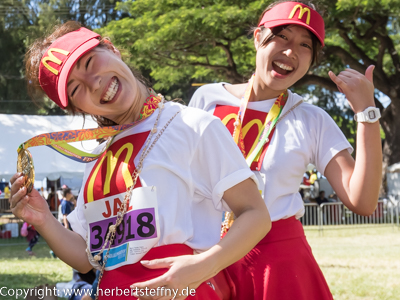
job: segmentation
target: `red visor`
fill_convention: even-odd
[[[258,26],[263,26],[269,28],[277,27],[278,26],[292,24],[301,26],[311,31],[319,40],[324,47],[325,28],[324,30],[324,21],[322,17],[318,12],[311,8],[301,3],[295,2],[285,2],[275,6],[271,9],[266,12]]]
[[[79,58],[99,44],[100,35],[83,27],[75,31],[68,33],[54,41],[46,51],[41,60],[39,70],[39,81],[41,86],[50,99],[54,101],[59,106],[64,109],[68,105],[67,84],[67,80],[71,70]]]

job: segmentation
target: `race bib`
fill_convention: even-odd
[[[156,188],[154,187],[145,187],[135,188],[132,192],[127,211],[124,216],[123,220],[117,228],[114,240],[111,246],[105,268],[107,270],[112,270],[121,266],[135,263],[139,261],[152,247],[158,243],[160,236],[159,221],[157,201]],[[102,248],[110,226],[116,224],[117,214],[121,206],[125,193],[116,195],[92,202],[86,203],[84,212],[88,226],[88,237],[87,244],[93,256],[97,254]],[[101,258],[100,264],[103,264],[104,256],[107,252],[108,246],[108,242]]]

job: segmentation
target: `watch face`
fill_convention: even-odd
[[[355,121],[360,122],[364,122],[373,123],[377,121],[381,117],[379,109],[378,109],[374,107],[369,107],[363,111],[356,114],[354,116]]]
[[[368,115],[369,119],[373,119],[372,120],[376,118],[376,114],[375,111],[372,110],[368,112]]]

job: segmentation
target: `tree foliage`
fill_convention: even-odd
[[[246,81],[255,69],[255,52],[252,37],[248,30],[256,24],[259,16],[271,1],[179,0],[136,0],[117,4],[118,9],[128,13],[131,17],[111,22],[99,31],[103,34],[110,36],[117,45],[124,48],[130,54],[129,61],[138,68],[148,70],[155,82],[155,88],[167,90],[175,85],[196,82],[207,82],[224,81],[235,83]],[[318,10],[322,11],[326,26],[326,45],[319,65],[310,69],[307,75],[292,88],[312,99],[317,99],[317,105],[321,105],[333,116],[349,139],[354,144],[356,125],[352,119],[352,113],[348,106],[344,104],[343,97],[328,76],[329,69],[337,73],[349,67],[363,73],[370,64],[375,64],[374,81],[376,89],[376,105],[383,111],[381,123],[385,138],[384,155],[385,164],[390,164],[400,161],[400,88],[400,45],[399,24],[400,0],[375,1],[371,0],[327,0],[318,2]],[[390,99],[390,104],[385,108],[382,103],[383,99]]]
[[[247,32],[255,17],[265,4],[260,1],[228,1],[164,0],[158,1],[154,0],[144,1],[138,0],[118,4],[117,8],[129,12],[131,17],[111,22],[106,27],[99,30],[102,34],[109,35],[116,44],[125,48],[131,56],[129,61],[138,68],[151,69],[151,75],[155,82],[155,89],[166,89],[177,83],[192,80],[218,81],[225,80],[232,82],[243,82],[251,73],[254,68],[254,48],[247,36]]]
[[[22,57],[27,45],[54,23],[70,19],[75,19],[109,37],[119,48],[123,48],[128,62],[153,79],[155,89],[175,97],[183,97],[186,101],[190,96],[191,84],[221,81],[237,83],[246,81],[255,70],[255,52],[250,28],[256,25],[258,17],[271,1],[225,0],[128,0],[117,3],[114,10],[114,0],[5,0],[0,3],[0,50],[7,55],[7,59],[0,61],[0,98],[1,112],[5,112],[6,100],[26,100],[27,96],[24,88],[22,66]],[[356,125],[352,120],[352,112],[344,103],[343,98],[327,75],[329,69],[337,73],[348,67],[363,73],[370,64],[375,64],[374,81],[376,89],[376,105],[381,109],[383,134],[385,138],[384,149],[384,162],[389,165],[400,161],[400,55],[400,41],[399,26],[400,0],[317,0],[318,8],[323,14],[326,25],[326,45],[319,65],[310,69],[307,75],[292,88],[325,108],[335,119],[350,141],[354,142]],[[390,104],[383,106],[382,101],[389,98]],[[49,103],[44,113],[52,109]],[[21,111],[27,106],[24,102]]]
[[[3,58],[0,62],[0,113],[39,114],[65,114],[53,102],[46,98],[42,99],[35,103],[30,100],[26,88],[26,84],[23,71],[23,59],[28,46],[38,37],[49,31],[54,25],[59,24],[68,20],[75,20],[81,22],[85,27],[94,28],[102,27],[110,21],[124,17],[123,13],[114,10],[115,4],[113,0],[5,0],[0,2],[0,53],[4,54]]]

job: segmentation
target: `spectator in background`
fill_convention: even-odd
[[[332,193],[329,197],[329,202],[338,202],[340,201],[337,196],[336,193]]]
[[[58,221],[62,224],[64,225],[64,220],[61,208],[62,208],[62,203],[65,199],[66,200],[63,194],[63,191],[68,188],[69,188],[68,186],[64,184],[62,187],[62,191],[60,193],[60,204],[58,208]],[[75,204],[74,202],[74,206],[75,208]]]
[[[310,171],[310,176],[309,180],[310,184],[314,184],[318,179],[317,172],[314,168],[314,170]]]
[[[92,269],[92,270],[85,274],[79,273],[77,273],[79,277],[79,280],[75,282],[73,286],[72,285],[73,294],[67,299],[70,300],[90,300],[95,299],[95,294],[97,290],[98,278],[100,271],[98,270]]]
[[[54,186],[53,185],[50,189],[50,193],[48,195],[47,200],[48,206],[49,204],[50,211],[55,211],[56,207],[56,195]]]
[[[317,171],[316,169],[310,171],[310,176],[309,181],[311,185],[311,197],[313,198],[317,198],[317,195],[319,195],[320,185],[319,187],[319,182],[318,178]]]
[[[30,255],[34,255],[34,253],[32,251],[33,248],[37,243],[40,236],[38,232],[35,230],[34,226],[26,222],[24,222],[21,228],[21,236],[27,237],[26,238],[29,243],[27,249],[26,247],[26,252]]]
[[[98,270],[96,270],[96,276],[91,288],[91,293],[89,297],[89,295],[85,295],[80,299],[83,300],[91,300],[96,298],[96,295],[98,287],[98,281],[100,273],[100,271]]]
[[[321,191],[320,190],[319,195],[315,200],[319,206],[324,203],[329,203],[328,199],[326,198],[325,197],[325,191]],[[327,224],[327,220],[326,209],[330,208],[328,207],[329,208],[324,208],[322,209],[323,223],[326,224]]]
[[[67,219],[67,216],[72,212],[74,208],[74,204],[73,203],[74,197],[72,193],[70,188],[67,188],[63,189],[63,200],[61,203],[61,213],[63,217],[63,221],[62,224],[63,224],[65,228],[70,229],[72,230],[69,223]]]
[[[319,206],[320,205],[323,203],[327,203],[329,202],[327,198],[325,198],[325,191],[320,191],[319,194],[320,195],[316,198],[315,199]]]
[[[56,196],[58,201],[58,204],[57,209],[61,204],[61,200],[64,196],[63,195],[63,190],[65,189],[64,187],[62,188],[57,190],[56,192]]]
[[[309,178],[310,180],[310,172],[308,171],[306,171],[303,176],[303,180],[301,184],[305,185],[306,186],[310,186],[311,184]]]
[[[60,198],[60,204],[58,208],[58,218],[57,218],[60,223],[64,225],[64,218],[62,212],[62,204],[65,199],[64,195],[63,197]]]
[[[10,190],[8,184],[7,184],[4,189],[4,198],[8,199],[10,196]]]

